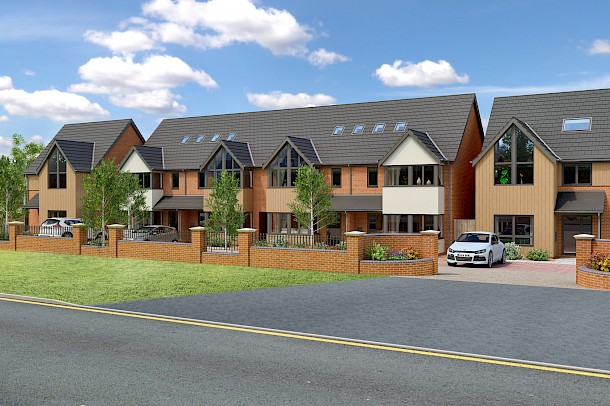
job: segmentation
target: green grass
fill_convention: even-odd
[[[193,264],[124,259],[113,259],[79,256],[26,252],[0,251],[0,292],[4,293],[48,298],[81,304],[95,304],[168,297],[302,285],[368,279],[380,276],[320,272]]]

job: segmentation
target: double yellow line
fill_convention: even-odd
[[[610,379],[610,373],[559,366],[545,365],[538,363],[531,363],[467,355],[429,350],[379,344],[348,340],[293,333],[208,322],[127,312],[66,304],[51,303],[20,299],[0,297],[1,301],[12,302],[95,313],[180,324],[265,335],[348,346],[428,356],[450,359],[521,368],[535,370],[568,374],[599,378]]]

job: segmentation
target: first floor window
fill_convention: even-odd
[[[56,217],[54,218],[61,217],[67,217],[67,212],[64,210],[49,210],[48,212],[48,216],[49,218]]]
[[[529,246],[533,245],[533,216],[507,215],[497,215],[495,218],[495,232],[499,237],[502,242],[513,242],[519,245]]]
[[[368,187],[377,188],[378,186],[378,168],[376,167],[368,167],[367,172],[368,170],[367,177],[367,185]]]
[[[179,172],[172,172],[172,188],[174,189],[178,189],[179,187]]]
[[[579,163],[577,164],[563,164],[563,185],[591,185],[592,163]]]
[[[341,186],[341,168],[332,168],[332,186],[335,187],[340,188]]]

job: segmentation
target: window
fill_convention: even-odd
[[[205,135],[199,135],[196,140],[195,142],[197,143],[201,143],[205,138]]]
[[[66,175],[66,160],[63,154],[59,150],[58,148],[55,148],[48,161],[48,189],[65,189],[67,180]]]
[[[364,125],[356,125],[353,130],[352,134],[362,134],[365,127]]]
[[[209,212],[204,212],[202,211],[198,213],[198,225],[201,226],[206,226],[211,213]]]
[[[211,142],[217,142],[220,137],[220,134],[216,134],[214,135],[213,135],[210,141]]]
[[[534,144],[520,129],[513,125],[507,131],[496,143],[494,147],[494,183],[497,185],[510,185],[533,184],[534,152]]]
[[[267,223],[268,229],[271,233],[286,234],[309,234],[308,228],[304,227],[300,227],[295,218],[294,214],[290,213],[267,213]]]
[[[181,139],[180,143],[183,144],[187,143],[190,139],[190,136],[185,136]]]
[[[201,173],[199,176],[199,187],[204,187],[211,188],[214,180],[216,179],[220,179],[222,172],[228,172],[240,181],[240,187],[243,187],[244,184],[242,180],[242,169],[230,153],[224,148],[220,148],[214,157],[210,162],[204,172],[203,179]],[[202,180],[205,186],[202,186]]]
[[[564,131],[591,131],[591,118],[574,118],[572,119],[564,119],[562,129]]]
[[[379,123],[377,124],[376,124],[373,130],[373,133],[383,133],[385,126],[385,124]]]
[[[367,170],[367,185],[368,187],[377,188],[378,186],[378,168],[376,167],[368,167]]]
[[[172,189],[178,189],[179,187],[179,177],[180,173],[178,172],[172,172]]]
[[[151,174],[149,173],[134,173],[133,175],[139,180],[140,188],[146,189],[150,189],[151,187]]]
[[[162,173],[156,172],[155,171],[152,175],[153,185],[152,183],[152,188],[155,189],[162,189]]]
[[[386,186],[437,186],[442,185],[442,167],[439,165],[413,165],[411,166],[389,166],[385,167],[386,177]]]
[[[67,212],[64,210],[49,210],[48,213],[48,217],[50,218],[67,217]]]
[[[417,233],[424,230],[435,230],[440,231],[439,238],[442,238],[443,230],[443,215],[426,215],[414,214],[412,215],[402,214],[396,215],[383,215],[384,228],[389,233]]]
[[[332,186],[335,187],[340,188],[341,186],[341,168],[332,168],[331,173],[332,171]]]
[[[295,185],[297,175],[298,167],[305,164],[305,160],[298,154],[298,152],[289,145],[286,145],[280,152],[270,166],[270,186],[275,187],[291,187]]]
[[[206,173],[204,172],[199,172],[198,175],[198,188],[201,189],[201,188],[205,188],[205,183]]]
[[[231,141],[236,137],[236,133],[230,133],[227,137],[227,141]]]
[[[344,126],[336,126],[332,134],[333,136],[342,135],[342,134],[344,130]]]
[[[591,179],[592,167],[591,163],[579,163],[569,164],[563,163],[563,185],[591,185]]]
[[[509,242],[513,242],[519,245],[529,246],[533,245],[533,216],[495,215],[495,232],[504,243]]]
[[[406,128],[406,122],[397,122],[395,127],[394,132],[404,132]]]
[[[367,232],[370,233],[382,233],[383,231],[383,215],[380,213],[368,213],[367,217],[368,223],[368,228]]]

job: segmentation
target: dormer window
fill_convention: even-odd
[[[52,153],[48,161],[48,189],[66,189],[66,160],[63,154],[59,150],[58,148],[55,148]]]
[[[344,126],[336,126],[332,134],[334,136],[342,135],[342,134],[344,130]]]
[[[397,122],[395,126],[394,132],[404,132],[406,128],[406,122]]]
[[[228,172],[238,179],[240,180],[240,187],[243,187],[243,168],[241,168],[237,162],[229,152],[224,148],[220,148],[214,157],[203,172],[200,172],[198,184],[199,188],[211,188],[215,179],[220,179],[222,172]]]
[[[373,130],[373,133],[383,133],[385,126],[385,124],[379,123],[377,124],[376,124]]]
[[[293,148],[289,145],[286,145],[280,152],[269,167],[270,169],[270,186],[275,187],[291,187],[295,186],[299,166],[305,164],[304,158]]]
[[[572,118],[570,119],[564,119],[563,124],[562,131],[591,131],[591,118]]]
[[[188,142],[189,141],[191,137],[189,136],[185,136],[181,139],[180,144],[184,144]]]
[[[362,134],[365,127],[364,125],[356,125],[353,130],[352,133],[353,134]]]

